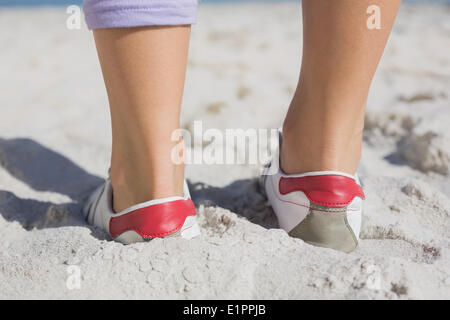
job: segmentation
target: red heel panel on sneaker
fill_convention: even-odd
[[[187,217],[196,215],[196,209],[191,199],[186,200],[178,200],[165,203],[157,204],[142,208],[137,209],[121,216],[111,218],[109,227],[111,236],[114,238],[127,231],[134,231],[145,238],[151,238],[164,237],[179,231],[182,227]]]
[[[365,199],[364,193],[360,185],[358,185],[354,179],[345,176],[333,175],[320,175],[318,176],[292,177],[281,177],[279,184],[279,192],[284,195],[296,191],[302,191],[312,203],[319,205],[331,207],[343,207],[349,205],[356,196]]]

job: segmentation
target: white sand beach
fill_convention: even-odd
[[[0,164],[0,299],[301,299],[450,299],[450,6],[403,4],[400,13],[373,84],[368,104],[363,156],[359,173],[367,198],[359,247],[349,254],[311,246],[279,229],[274,214],[257,188],[258,167],[248,165],[190,165],[186,171],[202,229],[201,237],[188,241],[178,238],[161,239],[126,246],[108,240],[103,232],[86,224],[81,215],[82,201],[107,174],[110,148],[110,126],[107,100],[92,36],[83,23],[81,30],[67,30],[65,8],[7,9],[0,10]],[[184,128],[191,128],[194,120],[201,120],[206,128],[279,128],[296,85],[301,55],[301,10],[299,4],[284,4],[265,4],[201,5],[198,25],[193,27],[182,123]],[[67,282],[71,265],[79,267],[81,279],[80,288],[68,288]]]

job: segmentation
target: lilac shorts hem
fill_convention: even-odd
[[[177,0],[173,1],[167,0],[149,0],[145,1],[133,0],[85,0],[84,5],[84,12],[87,25],[91,29],[116,28],[165,25],[186,25],[195,23],[197,14],[197,0]]]

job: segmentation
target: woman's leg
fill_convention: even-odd
[[[109,99],[112,123],[112,145],[111,178],[114,193],[113,202],[114,210],[118,212],[133,205],[150,200],[183,194],[184,166],[174,164],[171,160],[171,151],[176,142],[171,142],[171,133],[180,127],[179,121],[184,83],[190,32],[190,26],[174,26],[170,27],[153,27],[102,29],[95,30],[94,34]]]
[[[195,22],[197,0],[179,0],[175,1],[159,0],[84,0],[84,11],[88,27],[93,30],[109,100],[112,125],[112,152],[110,178],[87,199],[83,212],[89,223],[102,229],[119,242],[130,243],[178,234],[183,238],[189,239],[199,235],[195,206],[184,188],[184,166],[172,162],[172,151],[179,141],[171,141],[172,133],[180,127],[180,116],[190,34],[190,25]]]
[[[113,206],[116,213],[135,204],[158,198],[183,194],[184,166],[172,164],[170,154],[173,144],[170,139],[172,131],[179,128],[179,119],[184,83],[191,24],[196,21],[197,0],[180,0],[176,1],[156,0],[84,0],[84,11],[88,27],[94,30],[94,34],[110,105],[113,141],[112,145],[111,180],[114,193]]]
[[[303,55],[301,71],[298,86],[283,126],[283,141],[281,149],[281,166],[284,172],[291,173],[332,170],[355,174],[360,160],[365,107],[370,85],[392,27],[401,0],[341,0],[337,1],[321,0],[303,0]],[[369,5],[378,5],[381,10],[381,29],[368,30],[366,22],[369,16],[366,12]]]

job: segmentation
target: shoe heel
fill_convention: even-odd
[[[358,241],[357,237],[354,233],[347,219],[347,207],[342,207],[336,208],[323,206],[312,204],[308,214],[305,219],[290,231],[289,235],[293,237],[299,238],[312,245],[329,248],[348,253],[352,251],[357,247]]]

